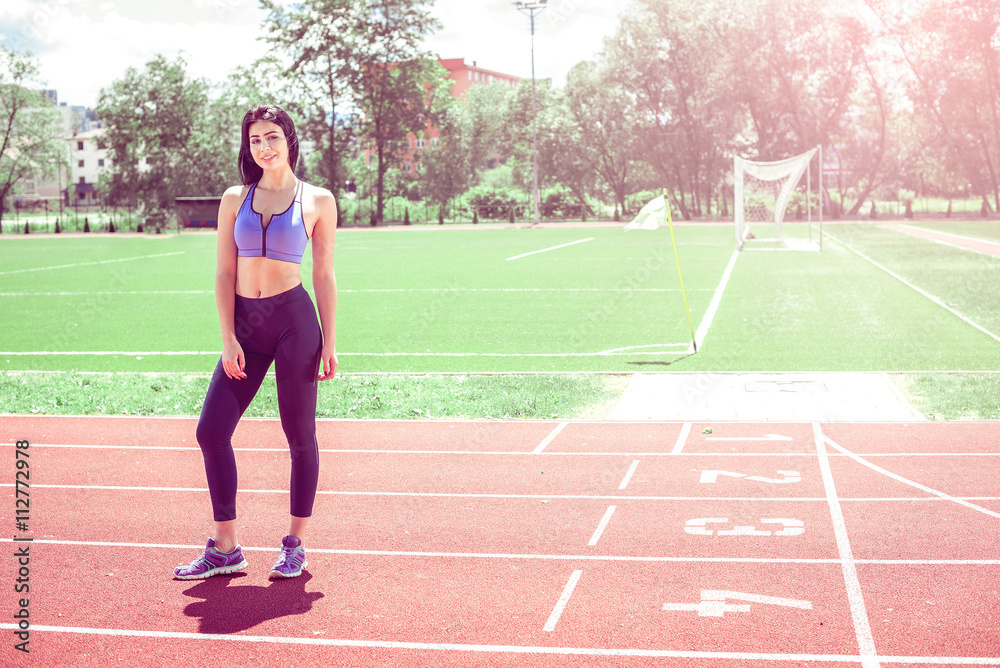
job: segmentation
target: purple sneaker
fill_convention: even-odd
[[[175,577],[183,580],[204,579],[216,575],[225,574],[243,570],[249,563],[244,559],[240,545],[236,547],[232,552],[226,553],[221,552],[215,548],[215,540],[210,538],[207,542],[205,550],[199,558],[187,565],[175,567],[174,572]]]
[[[283,538],[281,553],[275,564],[272,568],[269,575],[270,578],[291,578],[299,576],[307,566],[305,551],[301,546],[301,538],[289,535]]]

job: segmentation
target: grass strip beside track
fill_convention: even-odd
[[[344,374],[320,385],[318,416],[322,418],[381,419],[603,419],[611,411],[632,377],[627,374],[541,374]],[[102,372],[0,372],[0,402],[3,412],[21,414],[198,416],[210,378],[206,374]],[[911,372],[888,374],[912,405],[927,418],[933,420],[1000,420],[1000,373],[961,373]],[[246,415],[250,417],[277,417],[277,400],[273,374],[268,376]]]
[[[604,374],[422,375],[341,375],[320,384],[317,414],[320,418],[382,419],[432,418],[473,419],[600,419],[610,411],[628,383],[629,376]],[[206,375],[170,373],[13,373],[0,373],[0,404],[4,413],[25,414],[199,416],[210,378]],[[274,374],[269,374],[245,415],[249,417],[279,417]]]

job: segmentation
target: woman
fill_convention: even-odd
[[[318,451],[315,422],[318,380],[333,379],[338,362],[334,346],[336,290],[333,262],[337,210],[334,196],[327,190],[300,182],[295,175],[299,147],[293,124],[287,113],[275,105],[261,105],[248,111],[242,122],[239,168],[243,186],[230,187],[222,197],[218,218],[216,299],[223,339],[222,355],[210,383],[197,428],[197,438],[203,454],[215,521],[215,534],[199,559],[173,570],[178,579],[200,579],[241,570],[248,566],[236,536],[237,471],[231,440],[238,421],[254,397],[270,365],[274,361],[280,419],[291,452],[290,527],[269,577],[297,577],[307,565],[302,542],[312,510],[318,479]],[[320,319],[300,280],[300,264],[308,239],[312,240],[313,284]]]

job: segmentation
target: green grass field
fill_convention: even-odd
[[[675,229],[693,325],[703,339],[697,354],[690,354],[691,337],[668,230],[623,232],[620,228],[553,226],[541,229],[416,227],[384,229],[345,229],[338,233],[336,263],[339,294],[337,343],[341,373],[451,373],[788,371],[989,372],[998,370],[1000,343],[849,249],[846,244],[937,298],[994,335],[1000,333],[1000,259],[948,247],[885,229],[874,222],[829,225],[823,252],[744,252],[735,257],[730,225],[687,225]],[[1,371],[154,372],[209,373],[221,349],[213,294],[215,234],[199,232],[138,237],[113,235],[0,237]],[[1000,238],[997,222],[919,223],[926,227],[994,241]],[[302,266],[303,283],[311,288],[311,262]],[[722,277],[733,261],[727,283]]]

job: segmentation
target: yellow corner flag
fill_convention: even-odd
[[[691,335],[693,352],[697,353],[697,343],[683,280],[676,241],[673,228],[671,211],[666,190],[663,190],[663,197],[656,197],[648,203],[640,210],[635,219],[624,227],[625,231],[638,229],[655,230],[660,227],[659,220],[665,218],[669,227],[681,289]]]

